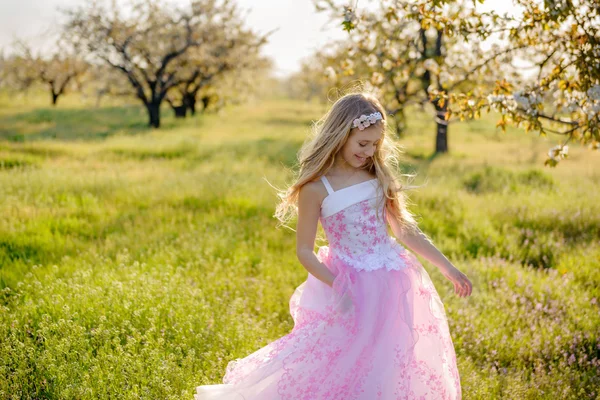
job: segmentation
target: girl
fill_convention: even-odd
[[[285,223],[297,209],[297,257],[309,273],[307,280],[297,287],[290,301],[290,310],[295,324],[292,332],[244,358],[229,362],[223,384],[197,387],[196,400],[268,400],[287,399],[292,400],[461,399],[461,389],[455,354],[443,305],[428,275],[416,257],[388,234],[386,220],[397,239],[435,265],[453,283],[457,296],[470,296],[472,283],[442,255],[419,229],[406,207],[399,182],[393,175],[393,146],[387,135],[385,111],[379,102],[369,94],[359,93],[342,96],[315,126],[315,137],[302,148],[299,156],[300,168],[298,179],[282,196],[275,215]],[[329,244],[313,253],[318,221],[323,225]]]

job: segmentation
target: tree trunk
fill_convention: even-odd
[[[186,107],[190,110],[190,115],[194,116],[196,112],[196,93],[186,93],[183,98],[183,102]]]
[[[196,100],[195,96],[194,96],[190,98],[189,107],[191,115],[194,116],[196,113]]]
[[[436,135],[435,154],[446,153],[448,152],[448,139],[447,135],[448,127],[448,121],[445,120],[448,104],[444,103],[443,107],[440,107],[439,99],[433,99],[429,102],[435,107],[436,113],[435,117],[436,125]],[[442,57],[443,35],[443,31],[438,29],[433,55],[435,57]],[[424,29],[420,29],[420,34],[422,46],[421,52],[423,61],[431,57],[428,54],[428,42],[426,33]],[[422,87],[427,97],[430,95],[428,87],[429,89],[432,79],[430,70],[425,70],[421,78]],[[443,91],[443,88],[440,84],[439,74],[437,77],[437,84],[438,90]]]
[[[448,153],[448,140],[447,136],[448,132],[448,125],[449,121],[446,121],[445,118],[447,111],[447,104],[444,104],[444,107],[439,107],[436,103],[436,118],[437,130],[436,137],[435,154]]]
[[[436,147],[435,152],[438,153],[447,153],[448,151],[447,132],[447,125],[441,124],[438,123],[437,128],[436,143]]]
[[[182,105],[178,106],[172,106],[173,109],[175,113],[175,117],[178,118],[185,118],[187,115],[187,109],[186,105]]]
[[[203,96],[201,99],[201,100],[203,104],[203,113],[206,110],[209,105],[210,101],[210,97],[208,96]]]
[[[448,101],[444,102],[441,108],[438,100],[434,104],[436,111],[436,122],[437,126],[436,143],[436,154],[441,153],[448,153],[448,137],[447,139],[448,125],[449,121],[446,120],[448,104]],[[443,31],[438,28],[435,46],[435,57],[442,57]],[[438,90],[442,91],[443,89],[440,83],[439,74],[437,77],[438,86]]]
[[[52,105],[55,106],[57,105],[57,101],[59,96],[60,96],[59,92],[58,94],[53,91],[51,91],[52,99]]]
[[[405,119],[405,115],[403,110],[397,110],[393,115],[394,120],[395,124],[395,129],[397,137],[400,138],[406,127]]]
[[[156,102],[152,102],[150,103],[146,103],[146,107],[148,112],[149,118],[149,126],[156,128],[160,128],[160,103]]]

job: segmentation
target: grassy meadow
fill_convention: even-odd
[[[226,109],[218,114],[177,121],[165,107],[160,131],[146,128],[146,113],[138,104],[108,104],[98,109],[81,103],[77,95],[62,97],[54,110],[44,96],[15,97],[0,93],[0,399],[190,399],[196,385],[219,383],[230,360],[247,355],[291,331],[293,324],[287,304],[293,291],[308,275],[296,259],[294,232],[277,226],[273,214],[277,196],[266,180],[281,188],[291,180],[295,156],[313,121],[325,110],[322,105],[284,99],[266,100]],[[410,198],[421,227],[456,266],[468,275],[474,286],[471,298],[456,298],[451,285],[435,267],[421,258],[444,302],[459,362],[464,399],[600,399],[600,154],[571,143],[569,158],[553,170],[542,165],[548,148],[559,139],[511,129],[505,134],[495,128],[495,116],[449,126],[449,154],[431,158],[435,129],[427,114],[411,112],[410,131],[400,140],[405,149],[402,171],[418,174]]]

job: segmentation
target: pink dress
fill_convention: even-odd
[[[461,399],[461,388],[455,353],[443,305],[427,273],[416,257],[388,235],[383,206],[379,206],[382,193],[377,178],[334,191],[326,178],[321,177],[329,193],[322,203],[320,219],[330,246],[320,247],[317,256],[336,276],[332,288],[311,275],[297,287],[290,300],[290,311],[295,324],[291,332],[244,358],[231,361],[228,365],[222,384],[198,386],[195,400],[332,400]]]

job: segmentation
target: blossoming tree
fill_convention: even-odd
[[[499,17],[491,12],[478,12],[471,1],[448,2],[445,7],[432,7],[429,0],[406,1],[394,0],[378,0],[376,7],[362,7],[359,12],[346,6],[344,10],[344,29],[348,30],[353,47],[348,53],[348,58],[340,67],[351,65],[359,77],[368,77],[372,85],[380,91],[380,96],[390,108],[389,112],[396,122],[397,133],[401,133],[406,127],[406,108],[412,105],[430,105],[432,115],[436,123],[436,153],[448,152],[448,126],[450,119],[448,98],[431,95],[437,91],[452,92],[470,90],[476,81],[489,83],[497,70],[493,64],[506,56],[495,48],[485,51],[480,43],[490,34],[488,27]],[[329,10],[336,15],[341,6],[334,0],[316,0],[317,10]]]
[[[210,41],[201,44],[193,47],[174,62],[181,80],[168,94],[167,101],[176,109],[183,109],[184,113],[189,110],[193,116],[196,111],[196,102],[201,93],[206,91],[225,75],[230,75],[242,70],[250,70],[256,74],[265,66],[265,59],[260,54],[262,47],[266,44],[269,33],[261,35],[246,27],[240,10],[235,3],[227,3],[220,12],[220,16],[216,22]],[[206,105],[203,100],[203,110]]]
[[[101,2],[95,2],[68,11],[69,19],[65,28],[69,34],[79,39],[85,45],[92,59],[102,61],[124,74],[134,90],[139,100],[143,102],[148,112],[150,127],[160,127],[160,105],[169,91],[184,81],[176,62],[193,48],[210,42],[220,27],[218,22],[230,5],[228,1],[194,0],[184,8],[168,5],[162,0],[129,0],[125,12],[114,3],[108,7]]]
[[[75,81],[82,77],[90,66],[79,54],[80,50],[76,42],[68,40],[64,37],[59,37],[51,47],[46,49],[46,53],[35,53],[27,42],[20,40],[15,43],[15,53],[6,65],[7,73],[14,83],[13,87],[19,90],[25,90],[37,82],[43,83],[49,89],[52,106],[56,106],[59,99]]]
[[[442,121],[449,121],[453,114],[461,119],[478,117],[482,110],[494,110],[502,114],[497,125],[503,129],[510,123],[541,134],[554,133],[565,136],[565,141],[550,150],[545,165],[554,166],[568,154],[568,141],[575,139],[597,150],[600,140],[599,122],[600,104],[600,9],[595,0],[549,0],[542,2],[531,0],[514,0],[516,13],[500,16],[492,12],[482,13],[476,11],[477,3],[472,1],[473,11],[467,14],[456,12],[458,2],[446,0],[419,0],[411,2],[396,0],[380,0],[381,8],[375,15],[381,25],[395,23],[385,37],[390,41],[397,37],[406,44],[427,38],[428,31],[435,29],[438,35],[433,37],[436,44],[432,51],[423,48],[420,67],[429,71],[421,74],[404,61],[399,67],[402,73],[420,77],[436,110],[438,123],[438,142],[435,151],[445,151],[439,145]],[[381,36],[365,16],[372,13],[347,6],[343,9],[332,0],[316,1],[325,4],[332,10],[342,11],[344,28],[366,42],[372,36]],[[450,55],[461,56],[456,61],[462,64],[468,76],[468,83],[451,77],[465,77],[464,73],[456,74],[454,62],[447,62]],[[530,63],[526,70],[536,69],[536,74],[530,75],[517,73],[512,66],[515,60]],[[401,36],[411,21],[418,21],[421,26],[418,33],[414,30],[406,36]],[[496,39],[487,54],[481,52],[480,43],[490,37]],[[465,46],[463,51],[450,51],[446,37]],[[392,60],[378,69],[385,71],[394,65]],[[374,48],[368,48],[378,59],[382,59]],[[378,79],[389,82],[395,75]]]
[[[465,97],[459,100],[461,114],[469,114],[482,108],[493,109],[502,114],[499,124],[502,128],[509,122],[544,135],[549,132],[565,136],[561,144],[549,150],[546,165],[554,166],[568,154],[568,142],[574,139],[594,149],[600,147],[600,8],[596,0],[548,0],[542,4],[529,0],[514,0],[523,11],[513,18],[502,21],[502,27],[507,34],[505,47],[523,48],[522,55],[537,71],[533,78],[517,80],[504,79],[497,82],[491,94],[484,101],[478,100],[465,103]]]

